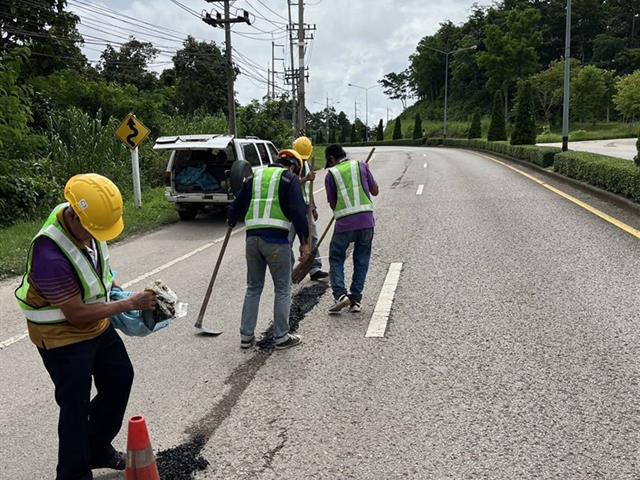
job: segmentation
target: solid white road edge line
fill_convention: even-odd
[[[206,244],[184,255],[162,265],[149,272],[145,273],[126,283],[122,284],[122,288],[128,288],[164,270],[197,254],[224,240],[224,237],[220,237],[212,242]],[[0,343],[0,350],[1,350],[27,337],[28,335],[28,330],[23,333],[12,337]],[[244,231],[244,227],[233,232],[232,235]],[[323,187],[313,192],[315,193],[319,193],[325,190]]]
[[[381,291],[365,337],[380,338],[384,337],[393,302],[403,265],[402,263],[391,263]]]
[[[418,196],[423,194],[424,186],[424,184],[420,184],[416,193]]]

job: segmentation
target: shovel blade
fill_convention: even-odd
[[[224,333],[223,331],[214,329],[207,328],[200,326],[201,327],[196,326],[197,334],[203,336],[218,336]]]

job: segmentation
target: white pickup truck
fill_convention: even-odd
[[[200,211],[209,208],[223,207],[231,203],[239,191],[245,178],[251,175],[252,171],[276,161],[278,151],[271,142],[252,137],[241,139],[229,135],[204,134],[196,135],[167,136],[158,138],[153,148],[171,152],[165,173],[165,198],[170,202],[175,204],[181,220],[193,220]]]

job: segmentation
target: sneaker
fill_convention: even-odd
[[[300,335],[294,334],[288,334],[288,336],[287,340],[281,343],[275,345],[275,349],[278,350],[282,350],[297,346],[301,344],[302,342]]]
[[[108,457],[102,461],[92,462],[90,466],[91,469],[109,469],[121,471],[125,470],[126,466],[126,455],[122,452],[120,452],[114,449]]]
[[[319,281],[327,278],[329,275],[328,273],[320,270],[310,275],[310,279],[313,281]]]
[[[346,294],[343,294],[336,300],[334,305],[329,309],[329,313],[333,314],[338,313],[346,307],[350,305],[351,303],[350,299],[349,298]]]
[[[360,302],[352,302],[350,307],[349,310],[352,313],[360,313],[362,309]]]
[[[242,340],[241,338],[240,348],[243,349],[247,349],[253,347],[255,344],[255,337],[250,338],[252,339],[246,340]]]

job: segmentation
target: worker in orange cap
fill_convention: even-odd
[[[16,293],[18,303],[27,320],[29,333],[55,386],[55,398],[60,410],[58,426],[59,446],[56,480],[92,480],[91,468],[125,469],[125,455],[114,449],[111,444],[121,427],[133,379],[133,368],[123,343],[110,322],[109,317],[132,310],[154,310],[155,294],[147,291],[136,294],[125,300],[108,302],[113,279],[106,242],[115,239],[123,230],[123,202],[119,189],[108,179],[94,173],[73,176],[65,185],[64,196],[67,201],[54,209],[33,240],[28,254],[27,271]],[[96,396],[91,400],[92,377],[97,390]]]

